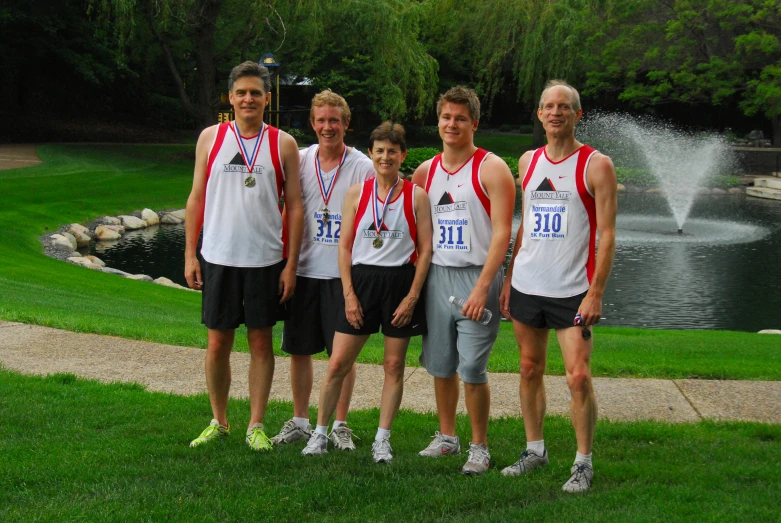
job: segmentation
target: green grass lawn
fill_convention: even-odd
[[[156,209],[184,207],[192,180],[193,146],[43,146],[39,150],[43,165],[0,172],[0,319],[50,326],[74,331],[106,334],[185,346],[204,347],[206,330],[200,325],[200,298],[199,294],[121,278],[44,257],[38,237],[67,223],[88,222],[102,215],[126,214],[147,207]],[[599,327],[595,334],[597,345],[593,360],[594,375],[602,376],[678,378],[691,376],[730,379],[781,380],[781,342],[777,337],[726,331],[665,331]],[[511,325],[504,323],[488,367],[491,371],[518,372],[518,356]],[[359,361],[378,363],[383,358],[380,337],[371,338]],[[562,375],[563,369],[557,343],[552,335],[548,372]],[[420,338],[413,339],[407,362],[417,366]],[[239,332],[237,349],[246,350],[245,336]],[[275,344],[278,348],[281,328],[277,326]]]
[[[231,437],[194,450],[186,445],[210,420],[206,396],[183,397],[147,392],[138,384],[105,385],[61,374],[44,378],[24,376],[0,369],[0,521],[373,521],[490,521],[778,521],[781,516],[781,427],[757,424],[705,422],[686,424],[599,422],[594,453],[596,477],[589,495],[567,495],[560,490],[575,454],[574,436],[567,418],[551,416],[546,421],[546,441],[552,464],[523,478],[504,478],[499,471],[516,460],[524,438],[520,419],[492,420],[489,435],[494,466],[481,478],[462,477],[458,472],[466,456],[426,460],[415,453],[427,445],[436,426],[435,416],[401,411],[391,437],[396,458],[392,464],[373,465],[370,450],[378,418],[377,410],[353,412],[349,422],[360,438],[356,452],[304,458],[299,454],[303,444],[275,448],[269,453],[252,453],[242,441],[249,410],[248,401],[231,401],[229,411],[233,425]],[[265,423],[270,432],[277,431],[290,412],[290,404],[271,402]],[[463,440],[469,438],[468,419],[459,416],[458,431]]]

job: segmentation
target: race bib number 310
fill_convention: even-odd
[[[528,217],[528,222],[525,227],[529,232],[529,238],[536,240],[562,240],[566,239],[567,231],[567,205],[557,204],[548,204],[544,205],[532,204],[530,210]]]

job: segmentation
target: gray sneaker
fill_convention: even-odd
[[[449,442],[444,439],[444,435],[437,431],[434,436],[432,442],[423,450],[419,452],[419,455],[425,457],[431,457],[435,458],[448,455],[455,455],[460,453],[460,445],[458,437],[455,437],[455,443]]]
[[[583,463],[575,463],[571,468],[571,476],[567,482],[563,485],[562,490],[571,493],[579,493],[587,491],[591,486],[593,479],[593,469],[590,465]]]
[[[505,476],[519,476],[530,472],[536,468],[547,465],[549,462],[547,450],[545,450],[542,456],[533,451],[527,449],[522,452],[519,460],[515,463],[503,469],[501,473]]]
[[[288,444],[303,440],[307,440],[311,437],[312,431],[311,424],[307,423],[306,429],[301,429],[292,419],[285,422],[285,423],[278,434],[270,439],[274,445]]]
[[[467,461],[460,472],[465,475],[480,475],[486,472],[490,465],[490,454],[487,446],[483,444],[477,445],[473,443],[470,443],[469,456]]]
[[[342,425],[331,431],[329,438],[336,450],[352,451],[357,448],[352,440],[353,431],[346,425]]]
[[[375,440],[372,446],[372,456],[375,463],[389,463],[393,461],[392,449],[388,439],[386,438],[381,440]]]
[[[305,455],[320,455],[328,453],[327,447],[328,443],[328,437],[317,432],[312,432],[312,434],[307,443],[307,444],[300,454]]]

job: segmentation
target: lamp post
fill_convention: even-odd
[[[278,69],[280,65],[277,61],[273,53],[267,52],[260,57],[259,64],[268,68],[271,74],[276,80],[276,96],[274,97],[276,102],[276,127],[279,128],[280,96],[280,85]],[[271,120],[269,116],[269,124]]]

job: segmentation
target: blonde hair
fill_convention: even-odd
[[[479,121],[480,115],[480,102],[476,92],[472,89],[462,86],[455,86],[440,96],[436,108],[438,117],[441,115],[442,107],[445,103],[450,103],[464,105],[468,107],[470,115],[473,121]]]
[[[346,124],[351,120],[351,111],[345,99],[341,96],[333,92],[329,88],[313,96],[310,111],[310,120],[314,121],[314,111],[315,107],[329,106],[336,107],[341,109],[342,121]]]

